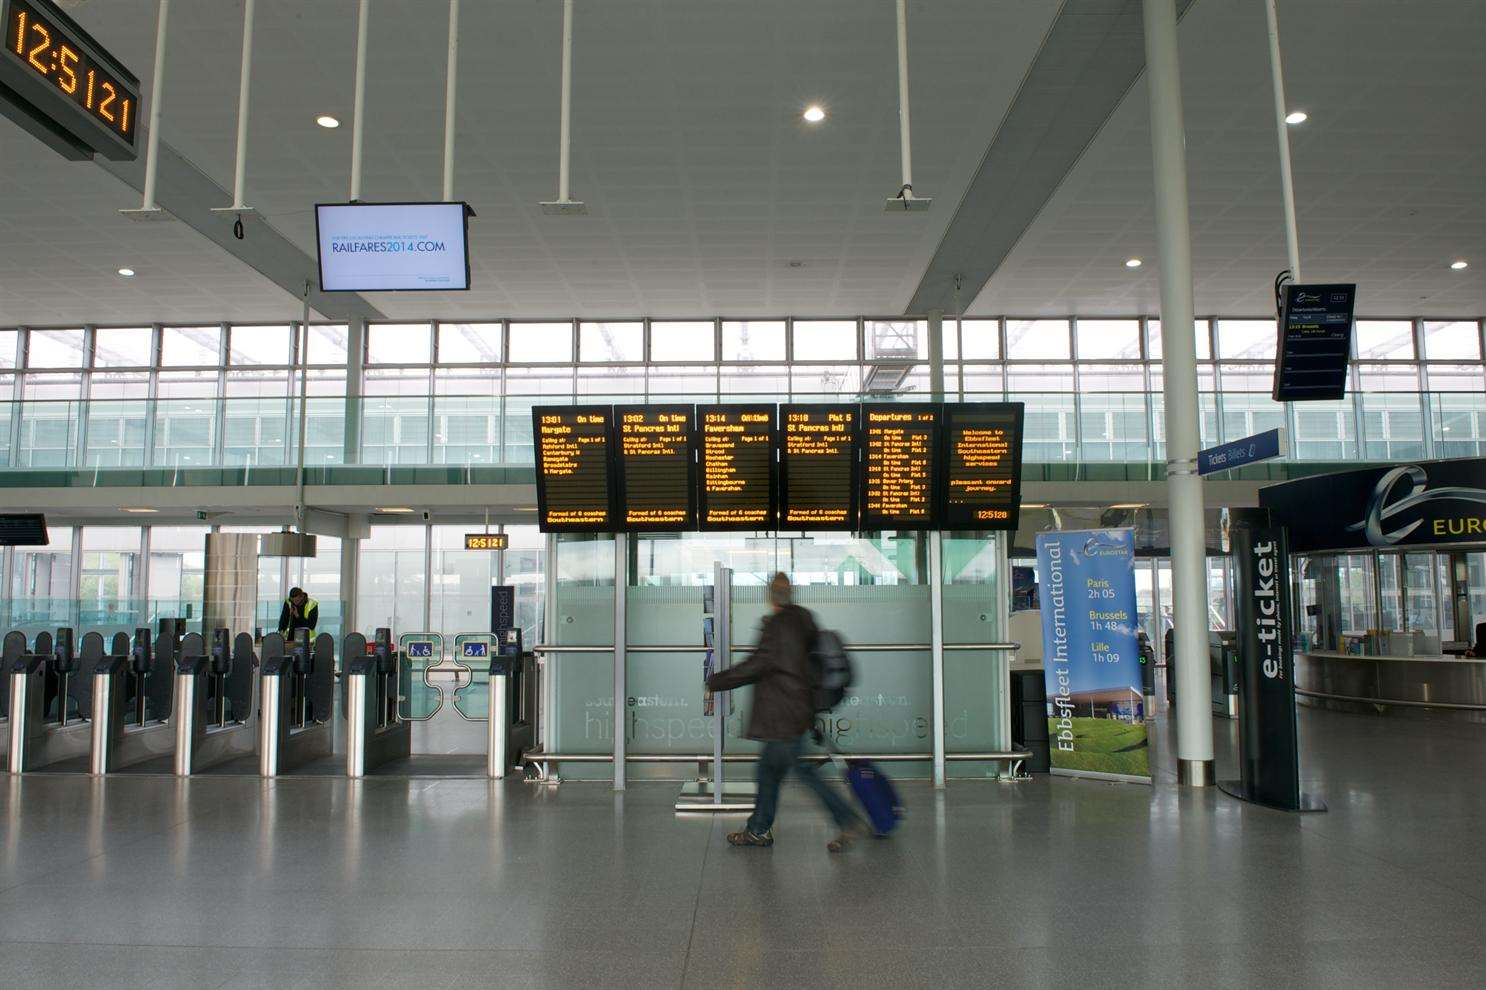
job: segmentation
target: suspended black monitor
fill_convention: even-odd
[[[783,405],[780,411],[780,529],[844,531],[856,530],[858,501],[858,404],[837,404]]]
[[[695,441],[694,408],[689,405],[636,405],[615,407],[617,490],[620,516],[623,527],[630,531],[676,531],[694,529],[696,524]]]
[[[949,531],[1015,531],[1019,523],[1024,405],[1020,403],[950,403],[943,406],[942,507],[939,527]]]
[[[1337,401],[1345,396],[1356,293],[1356,284],[1284,285],[1280,317],[1278,349],[1272,395],[1275,401]]]
[[[0,513],[0,546],[44,546],[50,544],[44,514],[36,513]]]
[[[612,406],[546,406],[532,409],[539,527],[541,532],[612,532],[618,529],[612,466]]]

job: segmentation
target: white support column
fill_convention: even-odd
[[[943,335],[943,312],[938,310],[933,310],[928,313],[927,326],[928,339],[927,344],[931,401],[939,402],[944,400],[944,358]]]
[[[1285,218],[1288,263],[1292,278],[1297,283],[1301,281],[1299,243],[1288,125],[1286,119],[1289,112],[1286,103],[1276,5],[1276,0],[1265,0],[1268,34],[1274,108],[1281,168],[1281,183]]]
[[[1179,69],[1177,23],[1174,0],[1143,0],[1148,95],[1150,100],[1156,229],[1159,259],[1167,446],[1167,481],[1169,493],[1177,680],[1177,757],[1179,782],[1202,787],[1213,784],[1213,746],[1207,641],[1205,535],[1202,483],[1195,466],[1199,445],[1199,412],[1194,333],[1194,312],[1184,128]]]
[[[370,0],[359,0],[354,86],[352,133],[352,157],[349,199],[354,202],[359,200],[361,191],[366,58]]]
[[[449,0],[449,11],[445,105],[444,162],[442,196],[444,202],[453,202],[457,88],[458,42],[460,0]]]
[[[938,531],[927,533],[928,545],[931,623],[932,769],[933,787],[943,789],[946,785],[945,673],[944,667],[942,534]]]
[[[615,584],[613,626],[614,653],[613,684],[613,786],[615,791],[624,791],[626,784],[626,747],[624,717],[627,694],[626,664],[627,660],[626,648],[627,628],[628,539],[627,534],[619,533],[614,536],[614,574]]]

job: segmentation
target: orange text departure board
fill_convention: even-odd
[[[697,406],[699,442],[699,529],[704,530],[768,530],[776,528],[777,519],[775,437],[776,406],[759,404]]]
[[[616,406],[615,411],[619,513],[623,528],[630,531],[675,531],[692,529],[695,525],[695,455],[694,410],[691,405]]]
[[[857,529],[857,427],[859,406],[855,404],[783,405],[780,410],[780,529],[849,531]]]
[[[612,406],[550,406],[532,408],[538,502],[539,528],[542,532],[610,532],[619,529],[614,503],[611,466]]]
[[[943,406],[943,504],[937,528],[948,531],[999,530],[1015,531],[1019,520],[1022,438],[1024,406],[1019,403],[951,403]]]
[[[861,529],[865,531],[902,530],[925,530],[933,527],[937,502],[935,484],[940,448],[939,426],[942,413],[939,404],[904,403],[900,404],[864,404],[861,408]]]

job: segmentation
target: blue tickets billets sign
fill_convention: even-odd
[[[1262,433],[1201,450],[1198,456],[1198,474],[1205,475],[1283,456],[1285,449],[1282,429],[1276,428]]]

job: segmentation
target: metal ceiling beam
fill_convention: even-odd
[[[240,240],[233,235],[233,217],[212,210],[232,200],[232,195],[162,139],[159,145],[157,202],[160,207],[274,283],[297,300],[302,299],[306,281],[311,285],[310,308],[329,320],[382,319],[384,314],[358,293],[320,293],[317,262],[260,217],[244,212],[245,236]],[[94,159],[99,166],[136,190],[144,190],[144,159],[130,162]]]
[[[991,278],[1085,152],[1143,72],[1145,66],[1141,0],[1065,0],[955,212],[906,310],[908,314],[957,311],[955,280],[960,275],[959,305],[968,306]],[[1177,16],[1183,16],[1197,0],[1177,0]]]

